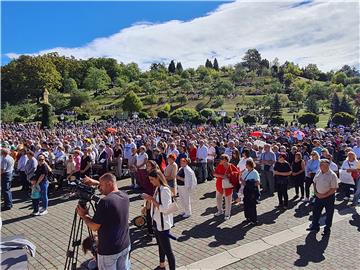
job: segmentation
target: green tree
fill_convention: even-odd
[[[131,90],[125,97],[123,101],[122,106],[123,110],[127,112],[138,112],[142,110],[143,106],[143,104],[139,97],[133,92]]]
[[[340,101],[338,96],[336,92],[335,92],[332,97],[331,104],[331,111],[332,116],[340,111]]]
[[[317,80],[319,77],[321,71],[320,71],[316,65],[317,64],[309,64],[304,68],[303,73],[303,77],[313,80]]]
[[[42,103],[42,116],[41,127],[44,128],[52,128],[53,124],[53,115],[52,108],[51,104],[47,103]]]
[[[341,101],[339,109],[340,112],[344,112],[346,113],[353,114],[353,111],[351,106],[347,99],[348,98],[344,95]]]
[[[348,113],[344,112],[341,112],[337,113],[333,116],[331,121],[336,125],[338,125],[351,126],[355,121],[355,117],[352,115]]]
[[[220,80],[215,87],[217,95],[223,95],[225,96],[233,92],[234,91],[234,87],[232,83],[230,81],[226,80]]]
[[[78,89],[78,87],[76,81],[72,78],[66,78],[65,80],[64,78],[63,84],[63,88],[65,93],[71,93],[73,91]]]
[[[232,79],[235,83],[239,83],[243,82],[246,78],[247,74],[246,69],[241,63],[237,64],[235,66],[234,74],[232,75]]]
[[[57,92],[51,92],[49,95],[49,103],[54,107],[55,113],[60,113],[64,110],[69,106],[69,99],[64,97],[65,96],[61,93]],[[74,91],[76,91],[75,89]]]
[[[100,69],[93,67],[91,67],[88,71],[87,75],[84,81],[84,83],[85,89],[90,90],[103,90],[107,88],[109,83],[111,82],[111,79],[104,68]]]
[[[212,62],[208,59],[206,59],[205,67],[208,68],[213,68]]]
[[[342,83],[341,84],[345,85],[345,82],[347,78],[346,74],[343,72],[337,72],[333,77],[333,79],[332,79],[334,83],[338,84]]]
[[[214,59],[213,68],[217,71],[219,71],[219,67],[218,60],[216,58]]]
[[[70,106],[73,107],[79,107],[90,100],[90,97],[88,93],[86,92],[81,91],[79,90],[75,90],[77,91],[73,91],[70,97]]]
[[[277,116],[281,116],[281,107],[280,98],[278,94],[277,93],[274,95],[274,99],[271,105],[271,115],[272,117]]]
[[[168,68],[168,72],[171,73],[175,73],[176,72],[176,68],[174,60],[172,60],[169,65]]]
[[[180,74],[183,72],[183,68],[181,62],[177,62],[176,68],[176,72]]]
[[[261,64],[261,56],[257,49],[249,49],[245,54],[245,55],[243,58],[243,65],[249,69],[251,71],[255,71],[259,69]]]
[[[317,114],[319,113],[319,107],[318,105],[316,96],[312,95],[307,98],[305,102],[306,110],[309,112]]]

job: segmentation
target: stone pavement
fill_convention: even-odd
[[[253,227],[241,223],[244,219],[241,206],[233,206],[231,219],[226,221],[221,217],[212,217],[216,210],[215,191],[215,182],[212,181],[199,185],[193,197],[193,216],[187,219],[175,218],[176,224],[172,231],[178,237],[178,241],[172,241],[172,246],[176,257],[177,267],[187,266],[202,260],[262,239],[283,231],[308,223],[311,218],[311,207],[298,201],[290,200],[290,209],[286,211],[273,208],[277,203],[277,196],[264,198],[258,206],[259,226]],[[228,265],[223,269],[287,269],[305,266],[315,268],[334,269],[335,264],[344,269],[349,269],[348,266],[352,265],[352,269],[356,269],[360,254],[358,236],[360,225],[360,218],[355,209],[338,200],[336,209],[341,213],[345,211],[354,213],[345,219],[334,224],[333,232],[328,243],[319,243],[309,236],[299,236],[289,241],[263,251]],[[63,269],[65,261],[68,241],[75,208],[77,200],[65,201],[61,199],[62,194],[55,194],[50,197],[50,203],[49,214],[41,217],[31,217],[30,200],[26,201],[22,200],[19,188],[14,188],[14,209],[2,213],[2,237],[21,233],[37,246],[37,254],[35,258],[29,258],[30,269]],[[155,241],[149,242],[146,237],[146,230],[140,230],[131,225],[132,253],[132,269],[154,269],[158,264],[158,251]],[[142,202],[139,195],[125,188],[131,182],[127,179],[118,181],[118,186],[125,190],[129,193],[131,202],[130,213],[130,220],[139,215]],[[79,262],[84,262],[92,256],[79,253]],[[348,256],[347,262],[341,265],[342,259]],[[294,195],[292,188],[289,192],[289,199]],[[307,250],[316,249],[314,253]],[[84,236],[88,233],[84,231]]]

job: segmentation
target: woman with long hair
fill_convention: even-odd
[[[215,169],[214,174],[216,178],[216,192],[217,208],[218,212],[214,216],[219,216],[224,213],[222,205],[222,200],[224,196],[225,199],[225,220],[230,219],[231,209],[231,202],[233,191],[233,183],[238,181],[239,173],[239,169],[234,165],[230,163],[230,159],[228,155],[224,154],[220,157],[220,162]],[[235,181],[232,180],[235,179]]]
[[[176,159],[176,158],[175,154],[169,154],[168,159],[168,164],[166,168],[165,167],[164,175],[170,188],[174,197],[175,196],[177,195],[176,174],[177,176],[178,167],[175,161]]]
[[[151,213],[152,219],[154,223],[154,230],[157,243],[159,251],[159,258],[160,264],[157,269],[165,270],[165,256],[166,256],[170,270],[175,270],[176,268],[175,257],[171,247],[170,238],[172,238],[170,231],[171,227],[173,227],[173,214],[168,212],[170,206],[172,202],[172,193],[170,189],[164,176],[160,170],[154,170],[149,173],[149,177],[150,181],[155,188],[154,196],[147,194],[143,194],[144,199],[151,203]]]
[[[45,155],[41,154],[39,154],[37,160],[38,158],[38,165],[34,174],[33,180],[33,185],[38,186],[39,184],[40,188],[40,189],[42,208],[40,211],[39,215],[44,215],[48,213],[48,188],[49,184],[48,177],[49,174],[51,169],[49,165],[47,164],[45,159]]]

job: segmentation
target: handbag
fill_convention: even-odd
[[[354,181],[355,181],[360,177],[360,173],[358,169],[357,171],[353,172],[351,172],[351,175]],[[351,168],[351,165],[349,161],[348,162],[349,168]]]
[[[225,176],[225,177],[222,178],[222,188],[225,189],[233,188],[233,184],[231,183],[229,178]],[[228,168],[229,170],[230,164],[225,173],[225,175],[226,175]]]

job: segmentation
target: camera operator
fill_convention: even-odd
[[[129,199],[127,194],[118,190],[115,176],[109,172],[100,177],[99,181],[86,177],[85,176],[84,183],[88,185],[99,185],[100,193],[106,196],[100,200],[98,204],[93,218],[89,217],[88,209],[83,208],[79,205],[77,206],[76,211],[90,229],[98,232],[98,251],[97,260],[99,270],[126,270],[130,269],[130,261],[129,257],[130,247],[130,243],[128,219],[129,215]]]

